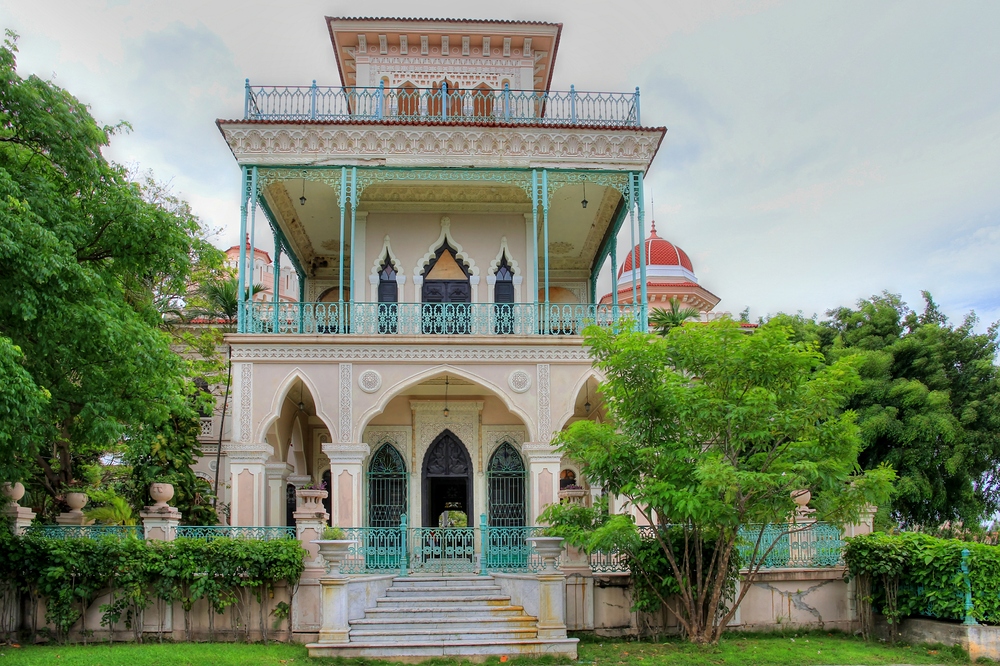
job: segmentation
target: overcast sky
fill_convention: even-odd
[[[244,78],[260,84],[340,84],[323,16],[340,15],[499,18],[557,21],[565,24],[552,87],[559,89],[642,91],[642,122],[668,128],[668,135],[647,178],[646,192],[654,197],[658,231],[690,253],[700,282],[723,299],[718,309],[738,312],[749,304],[753,317],[780,311],[816,314],[887,289],[919,308],[921,289],[929,290],[953,320],[974,309],[986,324],[1000,317],[1000,2],[743,2],[604,0],[476,2],[427,0],[421,3],[373,0],[365,2],[168,2],[0,1],[0,24],[20,33],[19,72],[52,79],[90,105],[99,123],[128,120],[135,130],[114,139],[108,157],[152,171],[190,202],[224,247],[237,242],[239,169],[213,121],[242,116]]]

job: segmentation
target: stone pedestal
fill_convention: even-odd
[[[321,615],[321,592],[320,579],[325,576],[325,565],[319,554],[318,545],[312,542],[321,539],[323,530],[329,523],[329,517],[320,501],[303,502],[300,495],[299,500],[300,509],[293,513],[296,523],[296,533],[301,545],[308,553],[305,559],[303,574],[300,579],[298,591],[293,598],[293,631],[302,632],[315,632],[320,629]]]
[[[357,527],[363,525],[363,508],[361,499],[364,495],[363,488],[364,471],[363,462],[370,452],[370,447],[364,443],[324,443],[321,447],[330,460],[331,486],[330,491],[331,502],[332,524],[341,527]]]
[[[539,639],[554,639],[567,637],[567,629],[565,621],[565,589],[566,577],[561,571],[550,573],[544,573],[537,576],[539,584],[539,605],[537,629],[537,635]]]
[[[32,510],[14,503],[12,506],[8,506],[3,514],[11,520],[13,533],[16,535],[22,535],[27,531],[36,515]]]
[[[348,621],[349,613],[348,578],[340,576],[328,576],[320,579],[322,608],[321,613],[321,624],[318,643],[323,644],[349,643],[350,626]]]
[[[145,540],[172,541],[176,538],[176,529],[181,519],[180,510],[164,504],[145,507],[140,513],[142,521]]]

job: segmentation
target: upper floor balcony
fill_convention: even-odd
[[[572,87],[567,91],[513,90],[506,86],[500,90],[482,86],[466,90],[451,86],[445,81],[433,88],[402,87],[350,87],[308,86],[251,86],[248,78],[245,84],[244,120],[257,120],[291,122],[328,121],[386,123],[390,122],[476,124],[484,123],[509,125],[602,128],[640,127],[640,95],[638,86],[633,92],[581,92]]]

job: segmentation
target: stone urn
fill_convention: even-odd
[[[169,508],[167,502],[174,496],[174,488],[172,484],[166,483],[151,483],[149,490],[150,496],[154,501],[153,510],[164,510],[164,508]]]
[[[70,511],[68,513],[74,516],[82,516],[82,510],[86,505],[89,499],[88,495],[84,492],[70,491],[65,494],[65,502],[70,507]]]
[[[583,487],[576,486],[559,489],[558,495],[561,501],[568,503],[583,504],[588,493]]]
[[[563,550],[563,543],[564,539],[561,537],[528,537],[527,541],[531,543],[534,548],[539,554],[543,561],[543,571],[547,573],[555,572],[556,568],[556,561],[560,556]]]
[[[327,573],[335,577],[341,577],[340,568],[350,549],[353,545],[357,544],[357,540],[340,539],[334,540],[321,539],[310,541],[318,546],[319,552],[326,564]]]
[[[321,504],[322,500],[328,498],[328,490],[315,489],[300,489],[296,490],[296,495],[300,502],[300,511],[323,511]]]
[[[9,498],[14,506],[19,506],[18,503],[25,493],[25,488],[21,482],[10,483],[10,482],[3,483],[3,494]]]
[[[815,510],[807,506],[811,500],[811,491],[806,489],[792,491],[790,494],[792,499],[796,505],[796,512],[795,516],[796,520],[810,519],[810,515],[816,512]]]

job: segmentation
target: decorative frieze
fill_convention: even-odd
[[[550,387],[550,368],[549,364],[541,363],[537,365],[537,395],[538,425],[538,435],[540,440],[545,443],[549,442],[552,433],[551,426]]]
[[[222,132],[240,164],[298,165],[332,160],[347,165],[514,167],[529,168],[615,167],[625,169],[645,170],[655,153],[663,136],[663,130],[647,129],[610,130],[598,128],[555,129],[532,127],[461,127],[337,125],[332,126],[284,125],[262,125],[240,122],[221,124]]]
[[[353,422],[352,403],[352,378],[353,370],[352,363],[341,363],[339,367],[340,385],[340,436],[339,438],[341,442],[350,442],[351,440]]]
[[[410,361],[439,363],[468,361],[473,362],[515,361],[536,362],[540,360],[554,362],[590,362],[590,357],[582,347],[519,347],[397,346],[298,345],[233,345],[233,359],[274,360],[283,361],[287,360],[372,361]]]

